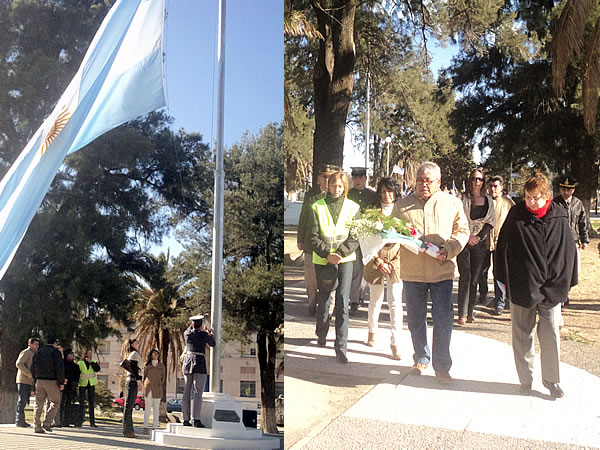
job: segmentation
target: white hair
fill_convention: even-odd
[[[439,166],[433,162],[427,161],[421,164],[418,168],[416,173],[423,173],[423,174],[427,173],[436,177],[436,179],[441,179],[441,170]]]

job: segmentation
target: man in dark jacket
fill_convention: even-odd
[[[79,415],[73,404],[74,401],[77,395],[77,391],[80,374],[80,369],[78,364],[74,362],[74,352],[69,348],[64,351],[65,381],[65,387],[61,398],[60,417],[60,425],[64,427],[71,425],[76,425],[79,421]]]
[[[207,370],[205,357],[206,345],[213,347],[217,344],[212,329],[203,325],[204,315],[197,315],[190,317],[191,325],[184,333],[184,337],[186,346],[186,351],[183,358],[182,371],[185,382],[182,404],[183,426],[191,426],[190,418],[193,418],[193,426],[199,428],[203,428],[204,426],[201,421],[202,398],[207,377]],[[190,411],[192,389],[195,393],[193,405],[193,411]]]
[[[375,208],[378,201],[376,191],[367,185],[367,169],[364,167],[353,167],[351,172],[353,187],[348,192],[348,198],[359,205],[361,214],[371,208]],[[350,313],[355,315],[358,310],[359,305],[364,302],[367,291],[367,284],[363,277],[364,267],[362,260],[362,254],[359,247],[356,253],[357,257],[353,264],[353,272],[351,289],[350,294]]]
[[[318,184],[305,193],[304,199],[299,219],[297,231],[297,243],[298,249],[304,251],[304,270],[305,284],[309,305],[309,315],[314,316],[316,312],[317,290],[317,286],[315,269],[312,260],[312,254],[313,250],[311,245],[310,224],[312,213],[311,207],[314,202],[324,197],[327,191],[327,182],[329,175],[341,171],[340,167],[332,165],[325,165],[319,171],[317,180]]]
[[[49,337],[46,345],[39,350],[33,357],[32,372],[35,383],[36,402],[34,412],[35,433],[52,432],[51,426],[58,411],[61,399],[60,392],[64,387],[64,366],[61,354],[58,348],[59,341],[54,337]],[[43,424],[41,420],[41,415],[47,398],[50,402],[50,406],[47,410]]]
[[[540,342],[543,384],[556,399],[565,395],[559,385],[560,380],[559,367],[560,343],[559,326],[561,318],[560,304],[566,300],[570,287],[577,285],[576,252],[575,244],[572,239],[566,210],[552,201],[552,191],[544,176],[539,174],[526,182],[524,186],[524,201],[511,209],[500,232],[494,264],[494,276],[504,286],[512,302],[512,342],[516,367],[523,393],[529,393],[533,385],[534,335],[538,315],[537,333]]]
[[[578,272],[580,269],[580,249],[585,250],[590,243],[585,209],[582,203],[574,194],[577,183],[573,177],[565,176],[559,180],[560,195],[554,197],[554,202],[565,208],[567,211],[570,228],[577,247],[577,264]],[[570,303],[568,297],[564,304]]]

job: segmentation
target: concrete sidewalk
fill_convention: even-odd
[[[52,433],[38,434],[34,433],[33,426],[29,428],[19,428],[14,425],[0,425],[0,449],[22,450],[26,449],[47,450],[84,449],[88,450],[133,449],[182,448],[180,447],[163,446],[150,441],[150,435],[141,435],[142,427],[134,427],[138,438],[124,438],[121,423],[109,423],[101,421],[97,421],[99,428],[91,428],[86,425],[80,428],[66,427],[54,428]]]
[[[520,394],[511,346],[454,329],[451,344],[453,382],[445,386],[439,384],[431,367],[420,377],[411,371],[413,349],[410,334],[404,325],[400,347],[402,355],[402,361],[391,360],[389,345],[390,336],[385,305],[382,312],[376,348],[365,346],[367,334],[365,315],[366,308],[362,308],[360,319],[351,318],[350,323],[348,351],[349,365],[342,365],[337,362],[333,348],[335,333],[332,325],[325,348],[317,347],[314,332],[314,319],[307,316],[303,282],[298,280],[302,269],[286,267],[285,302],[286,338],[285,348],[286,448],[332,448],[553,448],[600,447],[600,379],[583,370],[561,363],[561,386],[565,392],[565,398],[555,400],[541,384],[539,355],[535,363],[533,392],[528,396]]]

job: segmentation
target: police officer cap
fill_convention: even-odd
[[[319,172],[320,175],[330,175],[334,173],[342,171],[342,169],[338,166],[330,164],[327,164],[322,166]]]
[[[351,170],[352,170],[351,175],[353,177],[359,177],[366,176],[367,174],[367,169],[364,167],[352,167]]]
[[[199,315],[195,315],[190,317],[189,320],[192,321],[196,321],[203,320],[204,316],[200,314]]]
[[[575,188],[577,184],[577,181],[572,177],[567,175],[559,179],[559,186],[565,188]]]

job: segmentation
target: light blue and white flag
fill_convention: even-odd
[[[164,19],[164,0],[118,0],[111,9],[94,37],[78,71],[53,110],[34,135],[0,183],[0,278],[4,275],[28,227],[65,157],[81,148],[105,132],[125,122],[166,105],[162,60]]]

